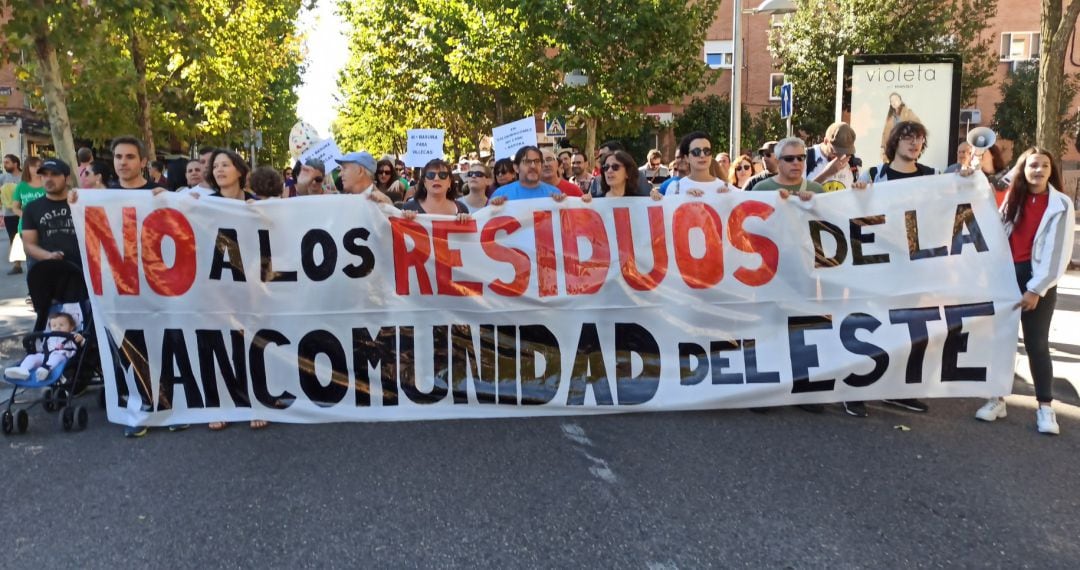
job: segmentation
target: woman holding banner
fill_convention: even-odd
[[[1018,306],[1021,310],[1021,326],[1038,405],[1036,418],[1038,432],[1058,435],[1059,429],[1052,406],[1052,389],[1053,373],[1048,340],[1051,320],[1056,304],[1056,284],[1065,272],[1072,255],[1075,218],[1071,199],[1059,190],[1063,185],[1057,160],[1045,149],[1033,147],[1022,153],[1013,170],[1013,178],[1001,212],[1014,262],[1017,283],[1023,295]],[[1002,398],[992,398],[976,412],[976,418],[986,422],[1006,417],[1006,404]]]
[[[417,214],[435,214],[468,216],[469,210],[465,205],[456,199],[457,192],[453,185],[450,165],[441,159],[435,159],[430,161],[423,167],[418,187],[414,196],[403,205],[401,209],[407,218],[415,218]]]
[[[618,150],[606,155],[601,166],[600,197],[633,197],[650,196],[640,190],[638,182],[640,172],[631,155],[624,150]],[[584,197],[586,202],[592,198],[587,193]]]
[[[471,213],[476,211],[486,206],[488,199],[488,193],[493,181],[491,171],[489,167],[479,162],[472,162],[466,176],[466,181],[468,188],[468,193],[463,197],[462,201]]]

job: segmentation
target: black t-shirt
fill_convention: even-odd
[[[414,198],[405,202],[400,208],[404,211],[415,211],[421,214],[427,213],[423,208],[418,200]],[[453,200],[456,206],[459,214],[468,214],[469,211],[466,205],[457,200]]]
[[[261,198],[255,193],[245,189],[243,192],[243,200],[258,200]],[[216,191],[210,194],[211,197],[224,198],[229,198],[222,195],[220,191]]]
[[[885,166],[885,176],[887,180],[891,181],[914,177],[920,176],[924,174],[917,167],[916,171],[909,173],[899,172],[894,170],[889,166]]]
[[[23,231],[32,230],[37,232],[37,243],[43,249],[54,252],[59,251],[63,252],[65,260],[81,266],[81,257],[77,237],[69,207],[66,200],[57,201],[42,197],[31,202],[23,208]]]
[[[165,186],[152,181],[148,180],[144,185],[132,188],[127,188],[123,187],[119,181],[114,181],[116,182],[109,187],[112,189],[120,189],[143,190],[152,190],[159,187],[163,187]]]

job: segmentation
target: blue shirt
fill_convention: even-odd
[[[661,184],[658,190],[662,195],[666,195],[666,191],[669,185],[681,177],[673,176]]]
[[[492,194],[490,198],[504,197],[508,200],[520,200],[536,198],[549,198],[560,191],[554,186],[541,182],[534,188],[527,188],[521,185],[520,181],[516,181],[500,187]]]

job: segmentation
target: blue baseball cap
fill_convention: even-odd
[[[365,151],[361,151],[357,152],[350,152],[335,160],[338,164],[353,163],[360,165],[373,174],[376,169],[376,162],[373,156],[369,153]]]

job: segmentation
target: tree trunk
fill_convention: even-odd
[[[138,115],[137,122],[140,128],[140,137],[147,148],[147,160],[156,160],[156,150],[154,144],[149,97],[147,93],[146,72],[146,63],[137,29],[133,26],[130,31],[129,44],[132,60],[136,73],[136,97],[138,109]]]
[[[1074,29],[1080,9],[1080,0],[1068,0],[1068,5],[1063,14],[1063,0],[1042,0],[1041,30],[1037,116],[1036,145],[1047,149],[1056,156],[1061,155],[1061,119],[1060,115],[1065,56],[1069,40]]]
[[[41,80],[53,144],[59,157],[72,166],[77,164],[72,132],[66,102],[65,90],[61,80],[58,60],[55,48],[50,41],[48,26],[44,23],[34,31],[34,44],[37,61],[41,69]],[[43,2],[38,1],[39,9],[44,10]]]
[[[585,151],[585,155],[588,161],[593,161],[593,159],[596,147],[596,141],[597,119],[593,117],[586,117],[586,128],[587,134]]]

